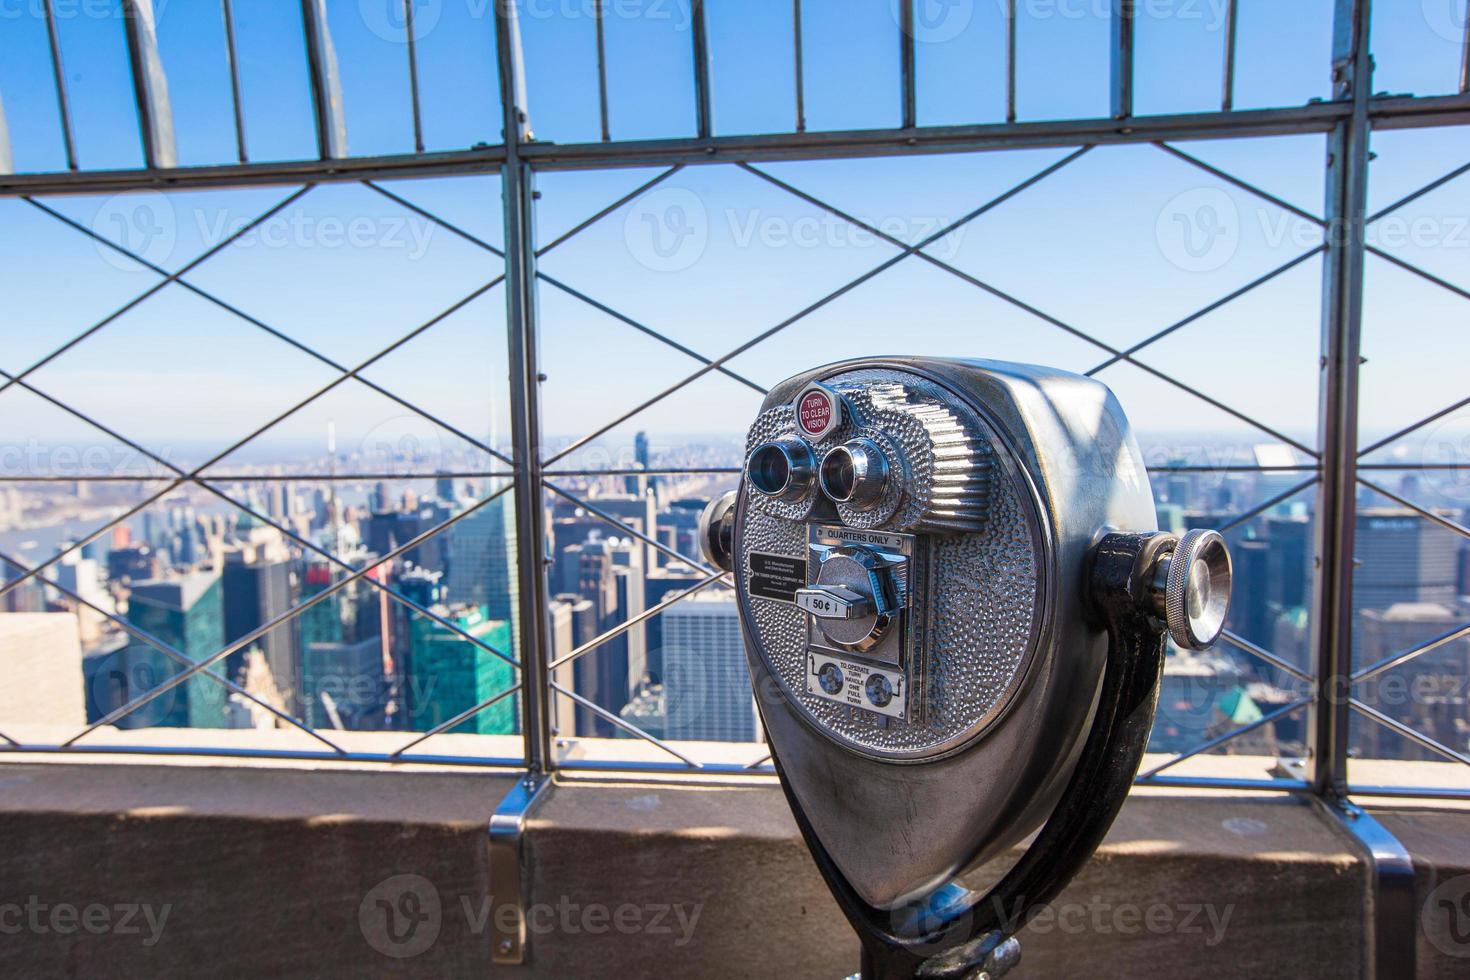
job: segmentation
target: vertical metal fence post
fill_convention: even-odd
[[[13,173],[13,159],[3,103],[3,99],[0,99],[0,175],[7,175]]]
[[[1124,119],[1133,116],[1134,86],[1134,60],[1135,0],[1113,0],[1111,23],[1111,113],[1114,118]]]
[[[1309,726],[1310,780],[1317,793],[1341,795],[1345,791],[1349,680],[1351,672],[1358,391],[1360,358],[1369,123],[1367,112],[1372,77],[1367,40],[1367,0],[1338,0],[1334,32],[1333,97],[1353,102],[1353,113],[1334,126],[1327,145],[1326,217],[1321,340],[1322,374],[1319,392],[1319,445],[1323,459],[1316,532],[1318,571],[1314,593],[1312,641],[1317,677],[1317,697]]]
[[[339,159],[349,156],[347,128],[339,67],[331,35],[325,0],[302,0],[302,14],[319,154],[322,159]]]
[[[1369,977],[1414,975],[1416,921],[1414,864],[1408,850],[1373,816],[1347,800],[1353,629],[1358,426],[1370,124],[1368,109],[1371,93],[1370,0],[1338,0],[1335,12],[1333,52],[1333,99],[1351,102],[1352,112],[1333,127],[1328,144],[1322,331],[1322,372],[1319,405],[1319,433],[1322,467],[1316,535],[1319,566],[1314,591],[1312,646],[1316,660],[1316,693],[1309,724],[1309,780],[1322,806],[1356,841],[1369,871],[1362,973]]]
[[[129,61],[133,82],[144,158],[148,168],[172,168],[178,166],[173,120],[166,77],[158,48],[153,0],[124,0],[123,10]]]
[[[547,588],[545,525],[542,519],[542,477],[539,387],[540,373],[537,340],[534,213],[534,173],[520,155],[520,146],[532,139],[527,105],[524,67],[515,0],[496,0],[497,46],[506,153],[503,178],[508,354],[510,369],[512,447],[516,473],[515,516],[519,594],[520,660],[523,680],[522,721],[527,766],[534,778],[547,773],[552,766],[547,669],[550,633]]]

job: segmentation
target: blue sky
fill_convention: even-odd
[[[1112,346],[1126,346],[1312,248],[1313,227],[1150,146],[1099,148],[927,249],[928,254]],[[896,254],[896,250],[741,169],[689,167],[543,259],[543,271],[699,352],[716,357]],[[483,285],[500,270],[497,258],[359,185],[320,186],[186,278],[343,365],[352,366]],[[332,380],[336,371],[177,286],[164,289],[34,375],[35,384],[163,453],[197,462]],[[763,386],[819,361],[860,354],[912,352],[1025,360],[1085,371],[1106,358],[1098,348],[913,256],[728,365]],[[1142,360],[1306,443],[1314,439],[1320,263],[1314,258],[1149,349]],[[20,201],[0,201],[0,367],[15,373],[147,288],[159,278]],[[1464,396],[1467,302],[1370,258],[1363,398],[1364,431],[1384,433]],[[1068,154],[1062,149],[878,160],[773,164],[762,170],[913,243]],[[698,363],[548,285],[541,292],[547,434],[565,439],[585,433],[695,370]],[[365,374],[473,434],[505,441],[504,295],[489,290]],[[888,4],[804,0],[805,104],[811,130],[898,124],[898,27]],[[672,0],[608,0],[608,74],[614,139],[688,136],[694,127],[687,4]],[[490,0],[418,0],[418,46],[425,138],[430,151],[499,141]],[[790,4],[782,0],[709,0],[715,131],[734,133],[788,130],[794,121]],[[1018,110],[1022,119],[1098,116],[1107,113],[1107,0],[1019,0]],[[917,91],[921,124],[995,122],[1005,113],[1000,0],[922,0]],[[252,160],[302,159],[315,153],[297,2],[235,0],[246,128]],[[49,200],[49,206],[171,271],[292,192],[288,187]],[[141,160],[116,0],[56,0],[81,166],[136,167]],[[328,0],[354,155],[412,150],[406,57],[395,0]],[[235,151],[219,4],[155,0],[183,164],[231,162]],[[527,0],[522,10],[536,137],[574,143],[599,137],[591,0]],[[1327,95],[1329,0],[1241,0],[1236,106],[1294,105]],[[1139,6],[1138,111],[1209,111],[1218,98],[1223,0],[1160,0]],[[18,170],[65,168],[39,0],[0,0],[0,86]],[[1439,94],[1455,87],[1464,4],[1445,0],[1379,0],[1376,21],[1377,91]],[[1425,197],[1374,230],[1383,248],[1470,289],[1470,177]],[[1184,144],[1181,148],[1315,214],[1322,209],[1323,137]],[[1145,432],[1211,433],[1247,444],[1268,438],[1149,374],[1121,364],[1102,373]],[[712,374],[606,436],[615,447],[641,428],[668,435],[741,431],[759,399],[748,387]],[[1371,199],[1378,208],[1470,159],[1463,130],[1377,133]],[[389,400],[349,382],[272,431],[277,441],[318,441],[331,419],[345,444],[416,424]],[[538,222],[545,242],[660,171],[543,174]],[[390,190],[498,244],[499,182],[495,176],[394,182]],[[0,394],[0,441],[108,442],[35,397],[13,388]],[[1203,219],[1226,224],[1224,248],[1190,251]]]

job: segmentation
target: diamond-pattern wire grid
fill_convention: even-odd
[[[309,184],[288,197],[240,229],[239,232],[187,263],[173,274],[87,229],[46,205],[28,197],[27,203],[72,228],[143,264],[164,278],[131,301],[18,373],[0,372],[4,380],[3,389],[17,384],[102,430],[172,470],[178,477],[166,489],[94,532],[86,541],[93,540],[187,481],[223,498],[224,494],[199,475],[217,460],[222,459],[279,421],[299,410],[342,382],[352,377],[409,409],[465,439],[465,441],[506,461],[505,456],[442,420],[359,375],[365,369],[455,310],[500,282],[500,276],[355,368],[348,368],[186,280],[185,275],[245,233],[310,191]],[[42,366],[83,341],[121,315],[172,283],[209,301],[341,372],[342,376],[193,471],[183,472],[77,410],[48,396],[25,379]],[[1152,334],[1127,349],[1118,349],[923,251],[923,247],[993,207],[999,205],[1088,151],[1086,146],[1028,180],[1007,191],[941,231],[912,247],[844,211],[748,163],[736,164],[754,175],[902,249],[900,255],[837,289],[829,297],[789,318],[739,349],[713,360],[673,340],[583,292],[539,270],[536,277],[631,327],[659,340],[703,364],[705,367],[639,408],[577,440],[574,444],[546,460],[548,465],[714,369],[757,391],[765,392],[759,385],[731,371],[723,365],[737,354],[747,350],[812,312],[825,303],[874,277],[911,254],[1099,348],[1110,356],[1087,373],[1096,374],[1123,360],[1142,368],[1175,386],[1225,410],[1262,431],[1314,456],[1313,450],[1276,432],[1273,428],[1212,399],[1140,361],[1134,355],[1165,337],[1271,280],[1322,251],[1321,245],[1288,261],[1227,295]],[[1201,752],[1208,751],[1277,718],[1299,710],[1311,702],[1311,697],[1299,699],[1273,711],[1259,721],[1243,726],[1172,758],[1142,774],[1141,779],[1152,779],[1155,775]],[[676,594],[653,609],[612,629],[554,662],[554,666],[560,666],[584,655],[642,621],[722,578],[714,575],[687,591]],[[557,247],[677,172],[677,165],[619,198],[537,251],[538,257]],[[1221,171],[1167,144],[1159,144],[1161,149],[1322,227],[1325,223],[1320,219],[1246,182]],[[504,258],[504,252],[436,214],[413,203],[373,181],[364,181],[364,185],[495,255]],[[390,757],[396,757],[440,731],[448,730],[518,690],[520,683],[431,731],[418,735]],[[172,685],[182,682],[202,669],[191,661],[191,670],[119,709],[67,742],[69,745],[102,724],[135,710],[149,699],[163,693]],[[621,530],[660,550],[663,546],[612,516],[597,511],[594,505],[575,496],[547,480],[546,488],[569,498],[580,507],[618,525]],[[1355,675],[1354,682],[1409,661],[1439,645],[1436,641],[1392,658],[1391,662],[1365,667]],[[1241,523],[1315,484],[1315,476],[1237,517],[1232,523]],[[331,560],[336,558],[231,498],[226,499],[264,524],[275,528],[302,546]],[[1292,669],[1273,654],[1242,638],[1230,635],[1231,643],[1246,653],[1281,669]],[[615,716],[609,716],[610,721],[679,758],[688,766],[700,766],[660,740]],[[1470,165],[1455,170],[1373,216],[1374,221],[1468,170]],[[1416,423],[1391,438],[1362,450],[1363,455],[1470,402],[1469,398]],[[0,587],[0,595],[36,575],[39,576],[46,567],[61,560],[68,552],[64,552]],[[366,578],[369,583],[424,615],[434,615],[372,578]],[[1401,726],[1392,719],[1380,718],[1373,709],[1355,700],[1352,707],[1380,724],[1388,724],[1398,730]],[[1418,733],[1405,736],[1430,745],[1447,756],[1465,762],[1464,757]],[[282,718],[319,738],[340,754],[344,751],[297,719]],[[154,637],[138,637],[175,658],[182,657]],[[1413,272],[1456,292],[1462,291],[1419,269],[1410,266]],[[1443,523],[1444,519],[1401,499],[1399,502],[1437,522]],[[231,688],[231,682],[211,671],[203,671],[217,682]],[[291,610],[285,615],[288,619],[304,612],[309,603]],[[233,651],[225,650],[203,661],[206,665]],[[580,703],[583,699],[557,685],[551,685]],[[441,620],[441,626],[463,633],[454,624]],[[1470,631],[1470,625],[1452,634],[1456,638]],[[585,705],[599,714],[609,714],[596,705]],[[1384,255],[1396,264],[1409,266],[1397,257]],[[1382,493],[1382,489],[1364,479],[1363,483]],[[1454,524],[1452,529],[1468,536],[1466,530]],[[265,631],[281,623],[266,624],[259,632]],[[678,559],[692,562],[691,556],[675,555]],[[1310,679],[1299,672],[1292,672],[1302,680]],[[432,534],[445,530],[448,525],[433,530]],[[50,579],[44,579],[48,586],[57,587]],[[120,627],[138,632],[123,622]],[[467,634],[462,634],[472,642],[479,642]],[[0,736],[15,744],[8,736]],[[576,471],[564,471],[568,476]],[[338,584],[344,586],[353,579]],[[547,471],[554,476],[557,471]],[[505,475],[505,474],[483,474],[483,475]]]
[[[1138,360],[1135,354],[1322,252],[1322,245],[1309,250],[1122,351],[924,251],[925,247],[1064,168],[1092,148],[1082,147],[994,198],[913,246],[749,163],[735,164],[748,172],[900,249],[900,253],[838,288],[779,324],[713,361],[689,350],[683,351],[704,366],[654,397],[579,438],[544,460],[544,466],[552,464],[714,370],[723,370],[727,361],[748,350],[912,255],[1030,314],[1042,321],[1087,342],[1111,356],[1086,373],[1092,376],[1119,362],[1128,362],[1310,456],[1318,455],[1312,448]],[[1139,780],[1151,780],[1166,770],[1194,756],[1219,747],[1266,724],[1302,710],[1314,700],[1308,695],[1270,712],[1264,719],[1244,725],[1166,760],[1141,775]],[[1325,222],[1263,190],[1163,143],[1159,148],[1320,226]],[[1316,474],[1235,517],[1221,531],[1238,526],[1317,484]],[[654,334],[652,329],[580,291],[539,272],[536,276],[635,329]],[[1232,644],[1247,654],[1310,683],[1314,679],[1256,644],[1232,635]],[[646,543],[666,551],[649,537],[547,480],[546,487]],[[592,704],[583,704],[622,729],[639,736],[695,768],[703,768],[652,735]],[[559,666],[591,651],[647,617],[634,618],[553,663]],[[676,168],[666,171],[597,214],[595,221],[670,176]],[[557,246],[593,223],[588,220],[554,241]],[[657,611],[701,589],[704,583],[661,604]],[[768,755],[744,767],[754,770],[769,760]],[[580,703],[586,702],[553,683],[553,687]],[[704,567],[685,555],[678,558]]]
[[[1284,266],[1268,273],[1255,282],[1249,283],[1239,289],[1234,293],[1226,296],[1180,321],[1163,328],[1157,333],[1124,350],[1115,350],[1069,325],[1025,304],[1017,298],[1008,296],[997,291],[990,285],[977,280],[973,280],[956,270],[949,270],[954,274],[976,286],[1019,308],[1031,313],[1048,323],[1096,346],[1101,350],[1109,354],[1109,358],[1095,367],[1090,373],[1096,373],[1121,360],[1126,360],[1148,373],[1153,374],[1164,382],[1188,391],[1219,409],[1233,415],[1240,420],[1278,438],[1280,434],[1264,426],[1257,421],[1237,412],[1229,406],[1211,399],[1199,392],[1194,391],[1176,380],[1136,360],[1133,356],[1157,340],[1168,335],[1251,290],[1299,263],[1305,261],[1314,255],[1322,252],[1323,246],[1299,256]],[[531,151],[551,149],[551,153],[538,153],[535,158],[555,163],[557,150],[553,147],[534,147],[529,142],[529,125],[524,107],[524,94],[519,90],[523,85],[521,78],[522,69],[518,47],[515,42],[507,40],[508,32],[503,29],[496,35],[503,70],[508,62],[510,66],[508,71],[502,70],[502,105],[506,115],[507,125],[507,133],[511,138],[505,147],[503,156],[510,164],[509,169],[524,165],[517,161],[518,152],[524,149],[528,159],[532,159]],[[814,311],[815,307],[798,314],[788,322],[780,324],[749,342],[741,348],[722,357],[712,360],[687,348],[683,347],[632,319],[621,315],[583,293],[534,270],[534,260],[529,265],[532,276],[598,308],[634,329],[638,329],[656,338],[705,365],[695,375],[624,416],[628,418],[698,377],[714,369],[730,375],[733,379],[759,391],[759,386],[730,372],[725,365],[727,361],[804,316]],[[1121,77],[1125,83],[1121,89],[1116,86],[1113,94],[1114,114],[1123,118],[1128,124],[1117,128],[1117,132],[1128,133],[1170,131],[1177,129],[1191,129],[1191,123],[1183,118],[1172,120],[1162,120],[1163,124],[1157,129],[1150,130],[1137,128],[1132,124],[1149,122],[1132,116],[1131,94],[1132,56],[1131,46],[1123,45],[1113,52],[1115,61],[1115,81]],[[1336,93],[1339,101],[1321,106],[1321,112],[1315,115],[1310,111],[1300,113],[1291,119],[1282,116],[1279,123],[1292,130],[1324,132],[1335,127],[1339,128],[1347,120],[1350,89],[1341,89]],[[699,109],[699,139],[704,140],[711,136],[709,87],[706,61],[708,54],[699,50],[700,44],[696,43],[696,92]],[[1220,179],[1259,195],[1264,199],[1285,207],[1300,217],[1309,218],[1320,225],[1327,226],[1328,222],[1314,218],[1305,212],[1287,205],[1232,175],[1216,169],[1183,153],[1170,145],[1160,143],[1163,149],[1191,162]],[[69,113],[67,109],[64,80],[60,70],[59,52],[55,51],[55,39],[53,34],[53,65],[56,70],[57,93],[61,109],[62,123],[68,151],[68,163],[72,170],[77,170],[75,157],[72,151]],[[1222,91],[1221,108],[1226,111],[1219,114],[1221,122],[1229,116],[1239,116],[1244,119],[1242,114],[1230,112],[1233,108],[1234,80],[1234,38],[1232,30],[1228,39],[1226,50],[1226,72]],[[800,5],[794,3],[796,34],[796,42],[794,56],[797,67],[796,76],[797,125],[796,130],[799,134],[805,130],[802,93],[803,85],[801,66],[802,58],[800,31]],[[1011,37],[1008,48],[1007,87],[1007,123],[1013,123],[1016,117],[1015,108],[1016,99],[1014,66],[1015,58],[1014,15],[1009,18]],[[913,94],[915,89],[913,58],[908,58],[904,64],[902,84],[904,93],[905,119],[906,124],[911,126],[917,123],[913,110],[914,102]],[[1447,408],[1411,426],[1381,443],[1361,450],[1354,448],[1360,456],[1426,424],[1465,405],[1470,403],[1470,397],[1463,401]],[[1468,164],[1458,170],[1439,179],[1402,201],[1379,213],[1370,217],[1369,221],[1375,220],[1413,198],[1419,196],[1457,176],[1470,166]],[[1105,129],[1086,129],[1087,136],[1077,141],[1084,143],[1084,150],[1094,143],[1108,142],[1115,138],[1115,133]],[[1340,23],[1345,25],[1357,18],[1357,7],[1345,0],[1341,0],[1337,5],[1337,17]],[[483,172],[487,160],[493,167],[500,159],[492,155],[479,160],[461,159],[458,165],[465,167],[465,172]],[[1280,667],[1279,659],[1259,648],[1242,641],[1235,644],[1249,654]],[[606,106],[605,77],[600,71],[600,94],[602,106],[602,127],[604,141],[610,140],[610,136]],[[411,65],[410,72],[415,75],[414,100],[414,129],[416,143],[422,139],[421,123],[418,113],[418,94],[416,82],[416,68]],[[177,486],[186,483],[198,484],[213,492],[201,479],[198,471],[191,473],[179,473],[172,486]],[[65,405],[61,405],[40,392],[34,392],[87,422],[96,426],[102,431],[115,435],[111,431],[94,420]],[[243,134],[239,122],[238,86],[235,86],[236,112],[236,126],[240,152],[239,154],[242,164],[246,159]],[[0,374],[0,379],[4,379],[4,387],[16,384],[34,390],[24,378],[30,371],[24,371],[19,375]],[[934,258],[921,251],[924,243],[914,247],[903,246],[905,251],[893,261],[900,261],[912,254],[918,254],[923,261],[934,262]],[[620,205],[616,202],[602,212],[593,216],[565,236],[560,240],[565,240],[613,210]],[[1458,290],[1449,284],[1419,269],[1408,267],[1413,272],[1463,295],[1463,291]],[[1395,658],[1398,663],[1406,663],[1427,650],[1420,649],[1407,652]],[[334,172],[331,168],[324,167],[320,169],[324,179],[342,179],[342,174],[351,170]],[[843,288],[842,293],[853,288],[882,271],[885,265]],[[1352,282],[1333,281],[1329,289],[1341,292],[1353,289]],[[22,580],[40,578],[48,562],[26,573]],[[1290,440],[1283,440],[1315,459],[1319,457],[1318,453]],[[332,385],[338,384],[350,377],[356,377],[356,372],[368,365],[364,364],[350,371],[345,371],[344,376]],[[1309,481],[1305,486],[1318,479],[1326,480],[1326,476],[1319,468],[1313,481]],[[1396,264],[1407,265],[1388,255],[1378,256]],[[538,485],[535,491],[538,499],[545,488]],[[701,153],[713,153],[713,148],[700,147]],[[836,298],[835,295],[820,301],[819,306]],[[270,332],[270,328],[257,321],[256,325]],[[523,478],[518,480],[524,492],[526,482]],[[1360,46],[1366,48],[1366,36],[1360,40]],[[484,286],[484,290],[492,289],[496,282]],[[577,471],[557,471],[572,476]],[[380,584],[369,580],[375,588],[383,588]],[[217,299],[206,297],[217,305],[221,305]],[[33,182],[30,186],[43,186],[45,182],[37,183]],[[545,462],[553,462],[557,459],[561,458],[561,454]],[[677,169],[683,163],[675,163],[673,170]],[[912,144],[914,140],[907,136],[907,143]],[[1117,74],[1120,64],[1123,69],[1122,74]],[[1374,251],[1374,246],[1367,246],[1367,251]],[[731,159],[737,162],[742,162],[738,156]],[[513,243],[510,251],[514,252],[517,247]],[[583,439],[596,438],[595,433]],[[1133,140],[1139,138],[1135,135],[1126,138]],[[511,265],[511,258],[507,256],[507,265]],[[187,288],[192,288],[191,284],[181,283]],[[432,325],[432,321],[420,329],[421,330]],[[695,33],[702,33],[702,28],[697,28]],[[696,42],[704,41],[704,38],[695,38]],[[371,166],[366,171],[377,172]],[[539,460],[534,471],[539,472]],[[977,140],[983,142],[985,137],[981,136]],[[612,425],[618,424],[621,420],[613,421]],[[175,274],[182,280],[182,273]],[[1249,131],[1249,123],[1244,131]],[[835,209],[827,208],[835,214]],[[99,329],[103,325],[98,325],[94,329]],[[308,353],[316,353],[307,348]],[[46,10],[49,16],[49,3]],[[569,161],[576,158],[568,156]],[[559,241],[546,248],[553,247]],[[1240,638],[1231,638],[1233,642]],[[366,379],[357,378],[360,382]],[[503,254],[492,248],[498,254]],[[1353,479],[1359,478],[1354,474]],[[249,319],[242,314],[242,318]],[[431,416],[424,416],[433,420]],[[1352,329],[1350,324],[1347,329]],[[523,469],[518,472],[524,473]]]
[[[0,392],[16,385],[89,425],[174,475],[161,489],[34,567],[0,553],[0,559],[22,572],[0,586],[0,597],[34,579],[91,609],[139,641],[162,653],[185,669],[88,725],[58,746],[69,749],[93,731],[116,722],[200,674],[326,745],[337,756],[354,756],[302,720],[279,710],[208,668],[358,581],[520,670],[515,658],[378,580],[374,572],[475,513],[514,487],[512,483],[378,559],[373,565],[357,570],[334,554],[223,492],[215,484],[232,478],[204,476],[210,468],[344,382],[353,379],[504,463],[513,463],[505,454],[360,374],[362,372],[500,283],[504,275],[497,276],[351,369],[184,278],[190,272],[308,193],[312,185],[305,185],[172,273],[34,199],[24,199],[43,213],[163,277],[128,302],[16,374],[0,370]],[[27,378],[168,286],[176,284],[341,373],[339,377],[187,472],[89,415],[35,387]],[[157,637],[96,606],[42,573],[185,484],[196,486],[347,573],[347,577],[197,662]],[[453,728],[521,689],[519,681],[492,697],[422,734],[384,757],[391,762],[430,737]],[[373,189],[423,214],[429,213],[372,184]],[[515,475],[511,472],[483,472],[470,475],[495,478]],[[35,749],[0,734],[14,748]],[[336,479],[363,478],[364,474],[344,474]]]

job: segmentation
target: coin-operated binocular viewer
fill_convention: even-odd
[[[1113,393],[1097,381],[1045,368],[974,360],[882,358],[844,362],[796,376],[772,389],[750,431],[741,486],[706,509],[700,535],[708,559],[734,574],[753,687],[783,788],[815,861],[863,944],[863,978],[999,976],[1020,957],[1013,933],[1061,889],[1096,849],[1124,800],[1144,752],[1157,700],[1166,631],[1181,648],[1207,648],[1223,629],[1232,570],[1224,541],[1216,532],[1160,533],[1141,453]],[[1019,861],[984,895],[959,886],[957,878],[1036,832]]]

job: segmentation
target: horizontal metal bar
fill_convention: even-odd
[[[693,782],[712,776],[771,777],[775,769],[752,770],[743,765],[735,763],[707,762],[699,764],[697,771],[685,764],[647,760],[619,760],[611,761],[567,758],[558,761],[557,766],[559,771],[617,774],[634,774],[685,775]]]
[[[243,163],[158,170],[96,170],[65,173],[23,174],[0,177],[0,196],[52,196],[112,194],[144,190],[161,191],[283,185],[444,176],[472,176],[498,174],[504,161],[503,146],[488,146],[459,151],[334,159]]]
[[[1470,787],[1458,788],[1413,786],[1363,785],[1351,784],[1347,789],[1350,796],[1415,798],[1454,800],[1470,800]]]
[[[656,467],[647,469],[592,469],[570,470],[549,470],[542,473],[546,477],[596,477],[676,475],[738,474],[744,471],[739,465],[730,467],[705,467],[671,468]]]
[[[1191,464],[1176,466],[1149,466],[1145,468],[1150,475],[1176,473],[1212,473],[1217,472],[1266,473],[1319,472],[1320,466],[1316,464],[1283,465],[1279,466],[1251,464]]]
[[[913,129],[834,131],[582,144],[531,143],[518,148],[523,159],[538,169],[552,170],[878,156],[893,156],[1038,147],[1055,147],[1327,132],[1350,108],[1339,103],[1316,103],[1304,107],[1186,115],[987,124],[982,126],[924,127]],[[503,144],[461,151],[179,168],[165,171],[142,169],[15,175],[0,179],[0,196],[119,193],[126,190],[259,185],[497,172],[506,158]],[[1470,99],[1463,105],[1437,107],[1454,113],[1458,122],[1470,117]]]
[[[487,471],[451,472],[432,471],[420,473],[391,472],[363,473],[211,474],[203,474],[203,478],[222,483],[237,482],[312,482],[335,483],[361,481],[428,481],[440,479],[512,478],[517,474],[511,471],[493,472]],[[147,483],[170,479],[170,475],[159,473],[148,475],[133,474],[127,475],[84,475],[64,476],[46,475],[28,476],[0,475],[0,484],[53,483],[79,484],[94,483]]]
[[[1214,139],[1328,132],[1336,121],[1352,112],[1349,103],[1323,102],[1297,107],[1174,115],[1143,116],[1120,120],[1102,118],[905,129],[781,133],[747,136],[576,144],[532,143],[519,148],[523,159],[537,169],[553,170],[880,156],[901,156],[1025,148]],[[121,193],[130,190],[262,185],[497,173],[506,158],[503,144],[452,152],[241,164],[156,170],[140,169],[0,176],[0,196]],[[1470,120],[1470,94],[1438,97],[1388,97],[1371,100],[1370,113],[1378,130],[1467,124]]]
[[[1446,746],[1436,740],[1354,698],[1349,701],[1351,707],[1365,717],[1393,731],[1423,748],[1459,763],[1470,766],[1470,757]]]
[[[306,750],[281,750],[241,747],[114,745],[23,744],[0,748],[0,754],[52,754],[60,756],[99,755],[159,756],[251,759],[273,759],[295,761],[321,761],[365,763],[487,767],[517,769],[525,765],[522,757],[435,755],[401,758],[385,753],[347,752],[343,754]]]
[[[1310,786],[1306,781],[1297,779],[1257,779],[1199,776],[1157,776],[1146,780],[1140,779],[1135,780],[1135,785],[1158,786],[1181,788],[1232,790],[1252,790],[1272,792],[1299,793],[1310,793]]]

